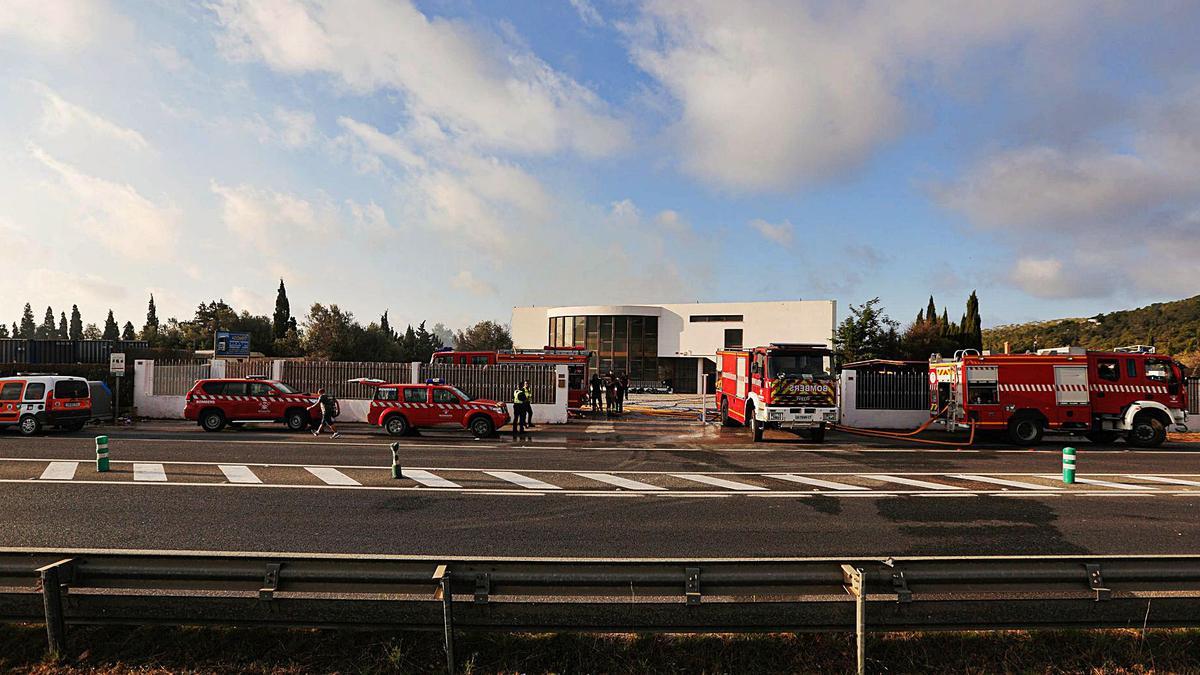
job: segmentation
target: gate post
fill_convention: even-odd
[[[42,593],[49,652],[54,659],[59,658],[65,651],[66,628],[62,595],[63,583],[61,572],[68,569],[72,562],[72,559],[64,559],[39,569],[39,581]]]

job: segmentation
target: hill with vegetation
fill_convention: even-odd
[[[1200,364],[1200,295],[1183,300],[1154,304],[1144,307],[1081,318],[1072,318],[999,326],[983,330],[983,348],[998,352],[1002,351],[1007,341],[1012,352],[1071,345],[1095,349],[1109,349],[1114,347],[1140,344],[1153,346],[1161,353],[1172,354],[1194,367]]]

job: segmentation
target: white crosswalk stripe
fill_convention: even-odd
[[[1200,486],[1200,480],[1194,480],[1178,478],[1146,475],[1128,475],[1127,477],[1153,482],[1179,485],[1194,486]]]
[[[965,488],[920,480],[889,475],[879,474],[864,474],[860,477],[888,483],[906,485],[934,490],[962,490]]]
[[[80,462],[55,461],[50,463],[40,476],[40,480],[72,480]]]
[[[155,463],[133,463],[134,481],[161,482],[166,482],[167,480],[163,464]]]
[[[576,475],[593,480],[602,482],[619,487],[632,490],[643,491],[661,491],[666,489],[666,488],[605,473],[577,473]]]
[[[584,428],[584,434],[604,434],[615,433],[615,429],[613,423],[599,423],[597,424],[591,424]]]
[[[767,491],[768,489],[764,487],[700,474],[672,474],[674,477],[737,491]]]
[[[766,474],[767,477],[780,480],[794,482],[832,490],[843,491],[869,491],[870,488],[862,486],[802,476],[791,474]]]
[[[219,468],[230,483],[249,484],[260,484],[263,482],[253,472],[249,467],[242,465],[219,465]]]
[[[1063,488],[1054,486],[1048,486],[1025,482],[988,476],[966,474],[962,475],[950,475],[950,477],[971,481],[981,482],[1010,487],[1033,490],[1059,490]]]
[[[525,488],[537,490],[561,490],[559,486],[553,485],[515,472],[503,471],[485,471],[484,473],[492,476],[518,485]]]
[[[417,469],[402,469],[402,476],[413,480],[428,487],[443,488],[460,488],[460,485],[425,470]]]
[[[1158,489],[1152,486],[1136,485],[1088,478],[1084,478],[1076,476],[1075,481],[1077,483],[1126,490],[1151,491]],[[1040,476],[1042,477],[1061,480],[1061,475],[1052,474]]]
[[[362,484],[338,470],[330,467],[305,467],[307,471],[328,485],[345,486],[359,486]]]

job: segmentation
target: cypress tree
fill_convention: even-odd
[[[67,320],[65,312],[60,312],[60,319],[58,327],[58,339],[69,339],[69,332]]]
[[[149,298],[146,320],[142,332],[143,339],[150,341],[154,341],[157,337],[159,326],[159,320],[157,316],[155,303],[153,293]]]
[[[982,340],[981,317],[979,313],[979,303],[976,292],[973,290],[967,301],[967,311],[963,323],[963,332],[965,345],[967,348],[982,349]]]
[[[395,338],[395,334],[391,330],[389,321],[388,316],[388,312],[386,309],[380,320],[380,329],[386,334],[394,338]]]
[[[57,328],[52,308],[48,306],[41,325],[37,328],[36,333],[37,337],[41,339],[53,339],[56,335]]]
[[[36,325],[30,303],[26,303],[23,310],[20,329],[19,337],[25,339],[32,339],[36,337]]]
[[[118,325],[110,308],[106,317],[104,329],[102,335],[102,339],[107,340],[116,340],[120,338],[120,334]]]
[[[295,322],[290,313],[290,304],[287,295],[283,279],[281,278],[277,292],[277,296],[272,321],[273,336],[277,339],[283,338],[289,329],[295,327]]]
[[[128,341],[136,340],[137,338],[134,327],[131,321],[127,321],[122,330],[121,339]]]
[[[83,336],[83,324],[79,310],[77,305],[73,305],[69,329],[68,338],[72,340],[81,340]]]
[[[937,320],[936,306],[935,305],[933,296],[931,295],[929,299],[928,305],[925,314],[927,320],[933,322]]]
[[[12,325],[12,329],[11,334],[13,338],[18,338],[20,337],[17,323],[14,321]]]

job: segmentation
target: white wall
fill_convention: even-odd
[[[841,424],[845,426],[872,429],[912,430],[929,420],[930,414],[925,410],[859,410],[855,408],[856,392],[856,370],[844,370],[839,380],[839,402],[841,414]]]
[[[724,329],[737,328],[743,329],[743,345],[748,347],[764,345],[774,342],[804,342],[831,345],[836,322],[836,301],[831,300],[643,305],[573,306],[563,307],[513,307],[511,326],[515,349],[539,349],[547,344],[549,318],[560,316],[603,315],[658,316],[659,326],[658,357],[692,356],[711,356],[724,346]],[[743,315],[742,322],[692,322],[688,318],[693,315]]]

